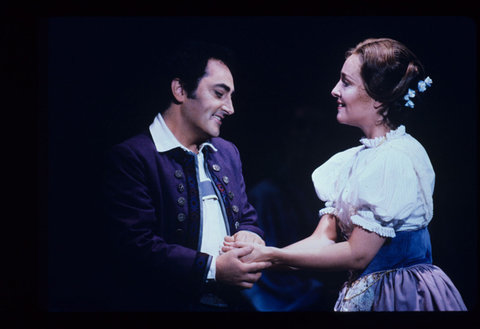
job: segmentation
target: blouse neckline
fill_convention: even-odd
[[[386,141],[392,140],[404,135],[406,132],[405,126],[401,125],[396,130],[392,130],[382,137],[377,137],[373,139],[369,139],[365,137],[361,138],[360,141],[365,147],[370,148],[374,148],[378,146],[386,140],[388,140]]]

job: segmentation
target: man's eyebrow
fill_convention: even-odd
[[[218,87],[222,88],[228,92],[232,89],[227,85],[223,83],[218,83],[220,84],[215,84],[214,87]]]

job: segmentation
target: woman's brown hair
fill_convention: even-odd
[[[406,95],[409,88],[415,90],[419,80],[424,79],[424,70],[423,66],[414,54],[405,46],[399,42],[392,39],[384,38],[378,39],[368,39],[360,43],[356,47],[346,51],[346,58],[352,55],[358,55],[362,64],[361,69],[361,75],[363,79],[366,91],[369,96],[382,104],[379,108],[379,113],[382,114],[384,123],[395,129],[409,118],[415,109],[405,106],[406,101],[402,98]],[[415,99],[415,106],[419,105],[420,97],[417,91]]]

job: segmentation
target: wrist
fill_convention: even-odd
[[[280,249],[273,247],[265,247],[266,249],[267,261],[271,262],[273,264],[279,264],[280,262],[280,255],[281,249]]]

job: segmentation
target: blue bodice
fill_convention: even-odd
[[[358,277],[359,278],[371,273],[393,269],[407,267],[420,264],[432,264],[432,254],[430,237],[429,232],[427,227],[422,229],[414,231],[396,232],[396,236],[393,238],[388,238],[368,266]]]

